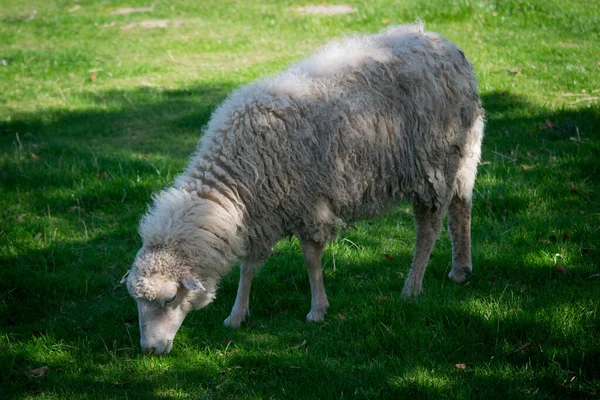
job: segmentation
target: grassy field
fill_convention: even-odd
[[[296,8],[308,2],[92,0],[1,0],[0,15],[0,398],[99,399],[125,398],[241,399],[428,398],[434,399],[599,398],[600,392],[600,11],[595,1],[524,0],[346,1],[356,12],[340,15],[304,15]],[[309,285],[297,240],[281,242],[254,282],[249,322],[237,331],[221,327],[236,295],[237,271],[225,278],[215,304],[187,316],[169,356],[158,358],[140,354],[136,306],[119,282],[141,244],[135,229],[153,193],[170,184],[186,163],[213,108],[238,86],[282,69],[332,39],[354,32],[375,32],[387,25],[410,22],[419,17],[433,30],[458,43],[476,67],[488,123],[473,210],[473,274],[461,285],[448,281],[452,246],[446,231],[438,242],[425,278],[425,293],[415,301],[404,302],[399,295],[411,261],[415,234],[409,205],[340,233],[339,240],[327,248],[323,263],[331,308],[324,324],[303,322],[310,307]]]

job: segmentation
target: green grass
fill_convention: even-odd
[[[151,12],[112,15],[119,7],[148,7],[150,2],[138,0],[1,1],[0,6],[0,380],[0,398],[73,398],[84,399],[183,398],[187,399],[334,398],[596,398],[600,389],[600,105],[600,12],[595,1],[521,0],[491,1],[347,1],[359,10],[353,14],[323,17],[298,15],[292,1],[156,1]],[[141,244],[135,228],[153,193],[170,184],[184,166],[212,110],[233,88],[277,71],[330,40],[352,32],[374,32],[389,24],[412,22],[416,17],[461,46],[476,67],[488,123],[473,209],[473,254],[475,271],[463,285],[447,280],[452,247],[446,231],[436,245],[424,283],[426,292],[414,302],[403,302],[399,296],[412,256],[414,237],[410,208],[406,203],[390,214],[347,230],[325,251],[324,270],[331,308],[324,324],[308,324],[303,320],[310,307],[309,286],[297,241],[282,241],[253,284],[250,322],[237,331],[220,326],[235,299],[237,272],[225,278],[215,304],[187,316],[170,356],[159,358],[140,355],[136,307],[119,281]],[[149,20],[171,20],[168,28],[123,27]],[[35,378],[30,370],[47,365],[47,375]],[[567,276],[555,268],[554,255],[570,271]],[[536,345],[510,355],[525,343]]]

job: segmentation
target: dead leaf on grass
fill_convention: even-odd
[[[390,261],[394,260],[394,257],[386,253],[384,253],[384,257],[385,259]]]
[[[21,214],[17,216],[17,221],[19,222],[23,222],[25,217],[25,214]]]
[[[348,319],[343,315],[340,313],[337,314],[337,315],[340,320],[345,321]]]
[[[32,377],[41,377],[46,375],[48,371],[48,366],[43,366],[41,367],[29,370],[29,372]]]
[[[569,275],[570,274],[570,270],[565,267],[565,266],[558,264],[556,264],[555,268],[565,275]]]
[[[512,351],[507,354],[509,356],[517,353],[527,349],[532,348],[538,347],[538,345],[530,343],[525,343],[525,344],[516,349]]]
[[[574,184],[575,183],[571,182],[570,192],[575,194],[578,193],[578,189],[577,188]]]
[[[456,363],[458,364],[454,364],[457,369],[466,369],[466,364],[462,363]]]
[[[382,295],[378,296],[377,295],[376,300],[379,302],[386,300],[389,300],[390,298],[390,296],[380,296]]]
[[[523,294],[524,294],[525,290],[526,290],[526,286],[524,285],[523,285],[520,290],[520,293]]]
[[[508,73],[514,73],[512,74],[519,75],[521,73],[521,69],[519,68],[507,68],[506,71],[510,72]]]

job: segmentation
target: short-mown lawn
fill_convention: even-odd
[[[302,13],[309,1],[2,0],[0,12],[0,398],[100,399],[167,398],[203,399],[466,398],[598,398],[600,392],[600,9],[596,1],[520,0],[345,1],[352,13],[325,15]],[[155,192],[167,186],[182,171],[213,109],[236,87],[281,70],[329,40],[354,32],[375,32],[391,24],[409,23],[417,18],[459,45],[475,65],[488,123],[473,208],[473,274],[461,285],[447,280],[452,248],[446,231],[437,244],[425,279],[425,293],[412,302],[399,297],[411,260],[415,234],[408,202],[389,214],[343,231],[324,253],[324,273],[331,307],[325,323],[311,324],[303,321],[310,307],[309,283],[297,240],[282,241],[254,281],[249,322],[236,331],[221,326],[235,298],[237,270],[225,279],[215,303],[188,316],[168,357],[141,355],[136,307],[120,281],[140,246],[136,225]]]

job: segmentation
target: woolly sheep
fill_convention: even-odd
[[[460,49],[436,33],[424,32],[421,23],[409,26],[395,26],[370,36],[357,35],[328,44],[322,50],[278,75],[243,87],[229,96],[215,111],[186,170],[176,180],[173,186],[154,197],[154,204],[141,221],[139,231],[144,242],[126,279],[128,291],[138,304],[142,350],[160,355],[170,352],[175,335],[189,310],[202,308],[214,300],[220,279],[231,271],[233,263],[240,260],[240,280],[235,303],[224,325],[238,328],[248,314],[251,282],[255,269],[269,257],[273,244],[290,233],[299,238],[309,276],[312,298],[308,321],[322,321],[329,306],[323,283],[321,259],[325,245],[342,225],[378,215],[406,198],[413,204],[416,224],[416,251],[402,294],[406,298],[421,293],[423,276],[447,209],[452,242],[453,264],[449,277],[460,282],[472,270],[470,232],[472,192],[479,160],[484,122],[473,69]]]

